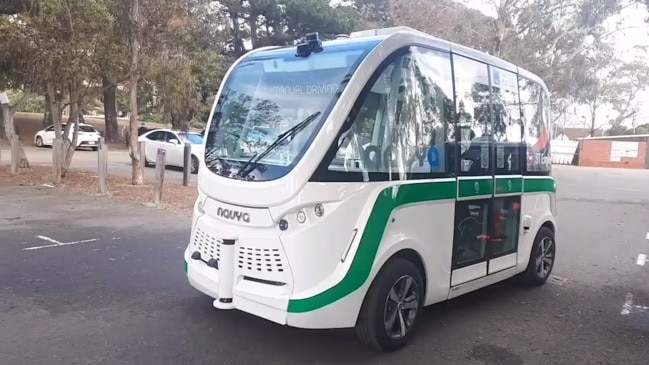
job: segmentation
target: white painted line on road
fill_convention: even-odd
[[[625,299],[625,301],[622,307],[621,314],[622,315],[628,315],[630,314],[633,307],[633,296],[631,293],[627,293]]]
[[[48,237],[40,235],[38,235],[37,238],[57,244],[58,244],[62,243],[58,241]]]
[[[21,249],[25,251],[36,250],[46,248],[62,246],[73,245],[81,243],[86,243],[98,241],[98,239],[89,239],[77,241],[67,242],[60,242],[48,237],[39,235],[40,236],[36,236],[41,239],[46,241],[53,242],[54,244],[39,246],[25,248]]]
[[[638,309],[642,312],[648,311],[649,309],[649,307],[648,306],[634,305],[634,308]]]
[[[646,239],[649,240],[649,232],[647,232]]]
[[[622,307],[621,314],[624,315],[630,315],[633,310],[637,310],[643,313],[649,311],[649,307],[648,306],[638,305],[633,305],[633,296],[631,293],[627,293],[629,294],[626,294],[625,301]]]
[[[637,260],[637,265],[641,266],[645,266],[644,265],[646,261],[646,257],[647,258],[645,254],[639,254]]]

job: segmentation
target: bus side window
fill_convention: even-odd
[[[352,112],[353,124],[341,143],[335,156],[329,164],[328,173],[332,179],[335,173],[356,174],[355,181],[368,173],[371,181],[382,181],[398,179],[420,179],[447,176],[448,171],[446,153],[448,129],[452,127],[451,116],[448,112],[452,105],[452,84],[450,54],[416,47],[411,47],[408,51],[393,56],[393,60],[383,69],[370,89],[359,97],[360,104],[355,105]],[[346,162],[346,157],[355,158],[355,163]],[[348,177],[340,178],[349,182]]]
[[[492,86],[491,96],[492,102],[493,127],[495,143],[495,174],[500,175],[521,174],[521,154],[522,128],[521,113],[517,80],[517,74],[491,66],[490,67]]]
[[[549,98],[541,86],[534,82],[519,76],[519,84],[521,103],[521,107],[525,116],[523,120],[524,124],[523,149],[526,162],[523,163],[525,173],[547,173],[551,170],[550,151],[550,137],[548,129],[549,119],[548,115],[549,109]]]
[[[490,116],[490,96],[488,68],[486,64],[453,54],[453,59],[455,74],[455,93],[457,105],[457,114],[459,134],[456,138],[459,145],[460,170],[458,175],[491,175],[493,169],[492,165],[491,146],[493,142],[493,128]]]

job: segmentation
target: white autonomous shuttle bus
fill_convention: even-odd
[[[388,352],[406,345],[423,308],[517,275],[526,282],[538,286],[549,278],[555,259],[555,182],[550,173],[550,95],[541,78],[500,59],[405,27],[353,32],[349,37],[323,42],[313,33],[299,46],[261,48],[247,53],[231,66],[221,86],[205,132],[205,154],[198,173],[199,195],[194,208],[191,238],[184,255],[186,274],[191,285],[214,299],[214,308],[241,310],[277,323],[302,328],[356,328],[361,341]]]

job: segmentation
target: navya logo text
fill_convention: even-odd
[[[217,213],[217,215],[223,218],[230,219],[228,220],[242,221],[246,223],[250,223],[250,216],[248,213],[222,208],[218,208]]]

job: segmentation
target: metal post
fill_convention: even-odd
[[[52,148],[52,157],[53,161],[52,166],[52,174],[53,184],[57,184],[61,183],[62,159],[62,140],[54,138]]]
[[[19,137],[16,133],[12,136],[11,143],[11,175],[17,175],[18,173],[19,163],[20,159],[19,152]]]
[[[191,164],[191,147],[190,143],[186,143],[184,146],[183,173],[183,186],[189,186],[190,177],[191,169],[192,169]]]
[[[140,141],[139,144],[140,167],[140,168],[142,172],[143,180],[145,177],[146,158],[145,156],[145,141]]]
[[[98,192],[102,194],[107,193],[107,151],[108,147],[105,143],[105,139],[103,137],[99,139],[98,154]]]
[[[161,148],[157,150],[156,167],[156,183],[154,189],[154,202],[157,206],[161,203],[164,178],[165,168],[166,151]]]

